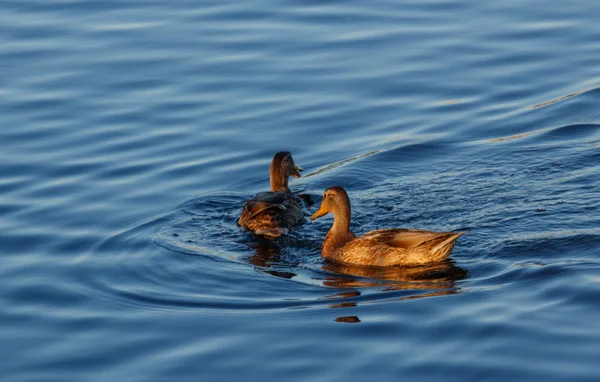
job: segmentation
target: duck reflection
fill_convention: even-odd
[[[468,271],[455,265],[453,259],[448,259],[442,262],[410,267],[406,266],[392,267],[371,267],[347,265],[327,262],[322,265],[323,273],[312,280],[319,280],[323,286],[337,289],[337,292],[325,298],[332,301],[328,308],[339,309],[353,308],[360,305],[361,288],[380,288],[384,291],[396,291],[403,290],[408,291],[406,295],[397,299],[402,300],[455,294],[459,292],[456,282],[468,277]],[[287,267],[297,267],[298,264],[289,264],[289,260],[282,252],[280,244],[270,240],[247,243],[256,252],[248,258],[249,263],[255,266],[260,270],[274,276],[289,279],[296,277],[296,273],[281,269]],[[354,315],[338,316],[334,321],[345,323],[361,323],[360,317]]]
[[[422,297],[436,295],[452,294],[457,292],[455,282],[468,277],[468,272],[454,264],[452,260],[442,262],[410,267],[372,267],[356,266],[333,263],[327,263],[322,268],[329,273],[323,281],[323,285],[330,287],[339,288],[384,287],[387,290],[434,290],[433,292],[411,297]]]
[[[468,277],[468,272],[464,269],[455,265],[453,260],[449,259],[441,262],[417,266],[379,267],[372,267],[358,266],[329,262],[323,264],[322,270],[326,273],[322,280],[322,286],[341,289],[376,287],[383,287],[387,290],[429,290],[430,292],[408,297],[411,298],[452,294],[457,293],[456,282]],[[289,279],[297,275],[296,273],[273,268],[294,267],[298,264],[289,264],[289,258],[283,259],[282,251],[278,243],[270,240],[262,240],[248,244],[256,253],[248,257],[248,262],[263,271],[275,276]],[[345,291],[335,295],[336,299],[356,297],[357,291]]]
[[[359,323],[361,322],[359,318],[356,316],[341,316],[343,317],[338,317],[334,320],[335,322],[348,323]]]
[[[398,290],[405,290],[409,291],[426,290],[426,292],[411,294],[397,299],[401,300],[446,295],[458,293],[456,282],[469,276],[466,270],[456,266],[450,259],[443,262],[413,267],[373,268],[330,263],[324,265],[323,269],[329,273],[323,281],[323,285],[335,288],[353,288],[384,287],[385,291]],[[357,298],[362,294],[357,290],[345,291],[329,296],[328,299],[344,300]],[[355,308],[359,303],[355,301],[345,301],[329,305],[330,308]],[[358,316],[341,316],[336,318],[334,322],[351,323],[360,323],[361,321]]]
[[[303,201],[307,208],[309,208],[309,209],[314,206],[315,202],[315,198],[310,194],[297,194],[298,197]]]
[[[290,279],[298,275],[292,272],[270,269],[275,264],[282,264],[282,255],[280,247],[275,242],[267,240],[263,240],[249,244],[249,246],[254,249],[256,253],[248,258],[249,263],[255,266],[262,271],[277,277]]]
[[[360,296],[361,294],[362,293],[356,290],[352,290],[354,291],[341,292],[327,297],[329,299],[348,299]],[[347,308],[356,307],[358,303],[354,302],[344,302],[340,303],[329,305],[330,308]]]

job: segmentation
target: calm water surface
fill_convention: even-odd
[[[300,381],[397,380],[446,381],[489,380],[598,381],[600,377],[600,7],[599,1],[465,1],[279,2],[271,0],[244,2],[127,0],[79,1],[4,0],[0,17],[0,115],[0,249],[1,257],[0,374],[2,381],[172,381],[289,380]],[[344,185],[353,203],[353,230],[359,234],[375,228],[398,227],[465,231],[448,262],[429,267],[380,270],[333,266],[320,260],[320,246],[332,219],[303,224],[287,238],[274,242],[260,241],[235,226],[244,199],[268,188],[268,165],[277,150],[290,150],[307,175],[291,182],[293,189],[307,196],[307,213],[313,213],[325,187]]]

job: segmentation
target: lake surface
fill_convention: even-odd
[[[386,380],[453,381],[599,381],[600,370],[600,1],[458,1],[284,2],[265,0],[246,2],[186,1],[62,1],[4,0],[1,13],[0,248],[1,257],[0,374],[2,381],[317,381]],[[245,199],[268,188],[268,168],[274,152],[289,149],[306,176],[290,181],[292,189],[306,196],[306,214],[315,212],[325,187],[344,185],[353,203],[352,229],[359,235],[375,228],[396,227],[464,231],[448,262],[427,267],[379,270],[335,266],[322,261],[319,248],[332,221],[330,217],[300,226],[286,238],[273,242],[258,240],[235,225]]]

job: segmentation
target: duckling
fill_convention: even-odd
[[[349,265],[372,266],[384,267],[398,265],[417,265],[438,262],[446,259],[454,247],[456,239],[464,233],[444,232],[436,232],[399,228],[381,229],[369,232],[362,236],[357,238],[353,232],[349,230],[351,215],[350,201],[346,192],[342,187],[337,186],[326,189],[319,208],[309,219],[314,220],[325,215],[331,211],[334,216],[334,222],[324,241],[322,249],[322,256],[328,260]]]
[[[303,169],[295,164],[290,152],[283,151],[275,154],[270,167],[270,179],[271,191],[258,194],[252,199],[246,202],[238,221],[239,225],[257,234],[270,238],[275,238],[287,234],[290,228],[298,224],[302,219],[304,215],[301,202],[291,191],[288,186],[289,175],[300,179]]]

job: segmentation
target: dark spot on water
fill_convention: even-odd
[[[299,194],[298,196],[305,204],[308,208],[312,207],[315,203],[314,199],[313,198],[310,194]]]
[[[356,316],[345,316],[341,317],[337,317],[334,321],[336,322],[347,323],[359,323],[362,321]]]
[[[350,308],[358,306],[356,302],[343,302],[345,303],[333,304],[328,307],[336,309],[337,308]]]

